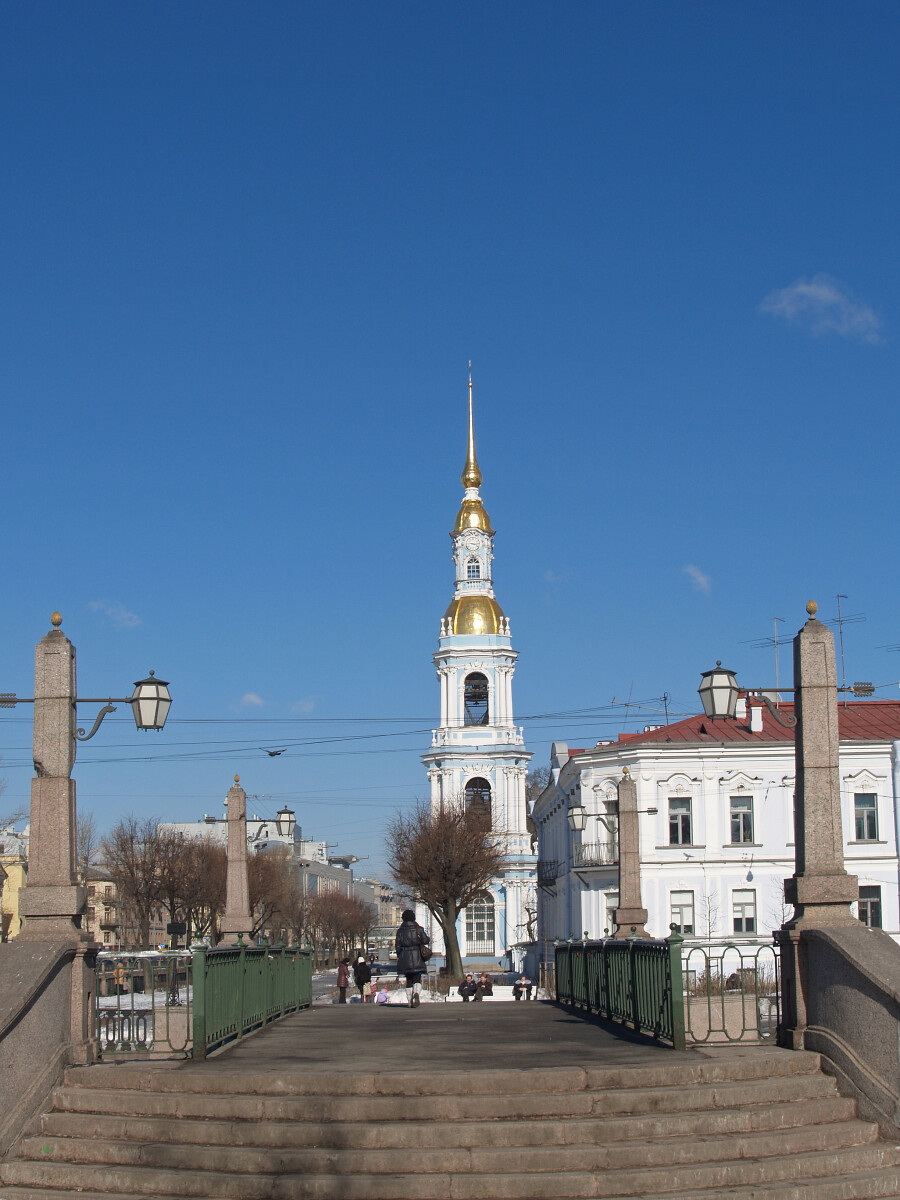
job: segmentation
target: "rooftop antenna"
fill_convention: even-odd
[[[779,670],[778,669],[778,649],[779,643],[777,627],[777,623],[784,623],[784,619],[776,616],[772,618],[773,622],[773,636],[761,639],[748,641],[740,644],[748,644],[755,649],[764,649],[770,647],[774,647],[775,669],[775,678],[776,708],[779,704],[780,698],[778,691]]]
[[[845,594],[836,594],[838,616],[826,624],[838,626],[842,671],[842,692],[846,687],[843,634],[843,625],[863,622],[867,619],[865,613],[844,614],[841,609],[841,600],[849,597]]]
[[[668,707],[668,702],[669,696],[667,692],[663,692],[662,699],[664,704],[665,718],[665,722],[667,726],[669,724]]]

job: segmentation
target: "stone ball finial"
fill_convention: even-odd
[[[51,617],[51,623],[55,629],[59,629],[61,625],[62,621],[62,616],[58,611],[54,611]]]
[[[818,605],[814,600],[810,600],[805,607],[810,620],[814,619],[818,610]]]

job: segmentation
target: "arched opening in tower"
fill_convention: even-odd
[[[465,787],[464,799],[466,812],[485,824],[487,828],[491,827],[492,820],[491,805],[491,785],[485,778],[477,777],[469,780]]]
[[[485,726],[489,724],[488,698],[488,680],[482,672],[473,672],[466,676],[464,684],[464,725],[469,726]]]

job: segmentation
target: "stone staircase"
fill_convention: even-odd
[[[724,1196],[750,1200],[853,1200],[900,1196],[900,1147],[878,1139],[878,1128],[857,1118],[855,1102],[841,1097],[814,1054],[761,1049],[737,1054],[660,1057],[656,1066],[443,1072],[425,1064],[418,1075],[206,1070],[200,1065],[107,1065],[70,1069],[37,1133],[26,1136],[0,1166],[0,1200],[37,1200],[201,1197],[234,1200],[564,1200],[586,1197],[666,1197],[683,1200]]]

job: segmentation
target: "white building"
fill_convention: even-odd
[[[618,904],[617,785],[626,766],[636,782],[639,811],[642,899],[651,936],[666,936],[672,923],[687,937],[771,940],[771,935],[793,911],[783,901],[783,880],[794,874],[794,737],[758,701],[740,702],[735,719],[712,721],[700,715],[583,750],[570,750],[563,742],[552,745],[551,782],[532,807],[539,834],[539,935],[543,958],[551,957],[553,939],[600,937],[613,929],[610,913]],[[900,939],[896,826],[900,785],[900,701],[852,701],[839,704],[841,796],[846,870],[859,878],[858,917]],[[572,833],[567,822],[568,808],[581,803],[588,815],[584,832]]]
[[[266,818],[255,815],[247,817],[247,842],[249,852],[265,852],[276,847],[286,847],[293,856],[325,864],[328,860],[326,843],[304,839],[300,827],[296,824],[294,812],[285,806],[274,818]],[[159,827],[165,831],[177,833],[187,838],[209,840],[217,844],[227,845],[227,813],[220,817],[205,814],[201,820],[189,822],[161,822]]]
[[[511,647],[510,624],[495,597],[492,581],[493,531],[479,493],[482,477],[475,455],[470,378],[468,455],[462,477],[464,496],[452,532],[455,587],[453,598],[441,621],[438,651],[433,655],[440,687],[440,727],[433,731],[431,749],[421,757],[427,769],[433,810],[445,805],[463,805],[483,812],[503,842],[507,857],[503,873],[491,883],[489,890],[462,913],[458,932],[462,956],[479,960],[510,957],[517,968],[522,958],[518,947],[527,941],[529,914],[535,909],[535,860],[526,823],[525,778],[530,755],[525,748],[522,730],[515,725],[511,686],[518,654]],[[431,931],[437,951],[442,948],[441,931],[435,924]]]

